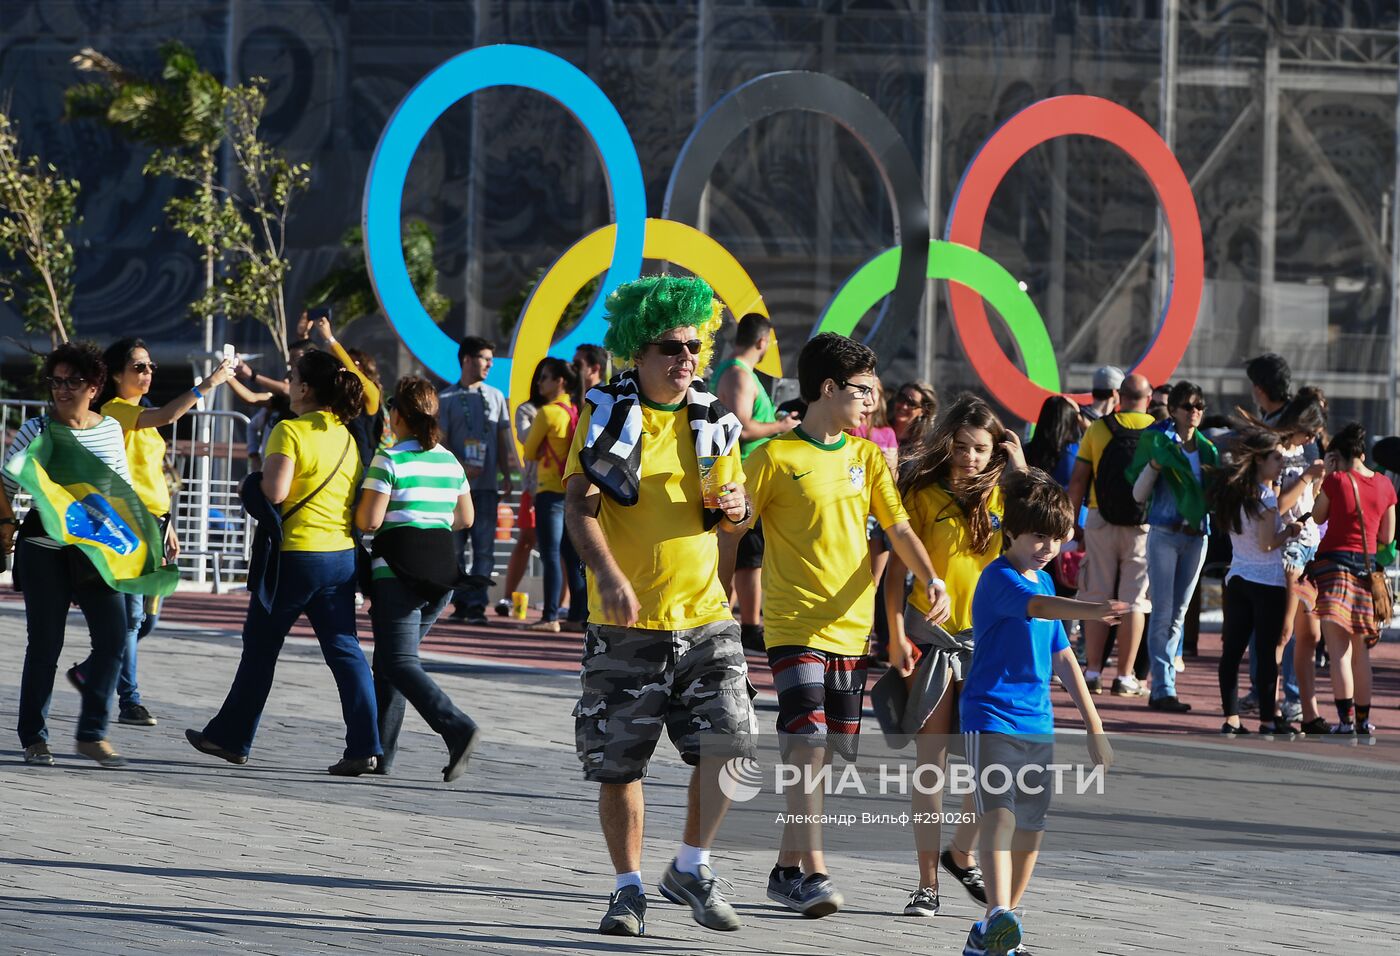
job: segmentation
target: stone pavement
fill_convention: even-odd
[[[579,780],[570,713],[577,683],[572,674],[443,657],[431,664],[446,691],[481,723],[485,736],[466,775],[452,786],[440,783],[441,743],[410,713],[394,777],[337,779],[323,773],[344,746],[333,684],[313,642],[289,641],[251,762],[240,769],[196,753],[183,741],[182,728],[202,725],[222,699],[237,660],[237,637],[224,630],[167,623],[142,646],[142,696],[162,721],[155,729],[113,726],[112,739],[131,761],[126,771],[103,771],[70,753],[77,699],[60,675],[50,718],[57,768],[25,768],[13,734],[24,633],[21,606],[5,601],[0,615],[0,954],[257,953],[654,953],[871,954],[959,952],[975,907],[954,888],[945,889],[943,916],[926,921],[896,917],[914,880],[910,852],[831,857],[849,908],[834,918],[810,922],[769,906],[762,892],[772,850],[725,847],[716,856],[746,926],[736,934],[710,934],[652,892],[648,936],[635,942],[601,937],[593,932],[612,882],[594,816],[595,790]],[[1271,777],[1259,779],[1259,816],[1246,849],[1149,849],[1130,840],[1048,849],[1026,902],[1026,928],[1036,953],[1325,953],[1390,951],[1400,930],[1393,889],[1400,881],[1400,846],[1394,832],[1368,832],[1365,812],[1348,840],[1336,837],[1357,807],[1392,813],[1398,776],[1382,762],[1368,771],[1370,784],[1339,800],[1324,783],[1334,753],[1313,771],[1299,770],[1310,757],[1278,759]],[[687,771],[664,743],[647,786],[649,817],[645,872],[649,885],[659,876],[677,841]],[[1166,798],[1189,800],[1189,789],[1165,762],[1155,765]],[[86,631],[75,613],[64,662],[84,656]]]

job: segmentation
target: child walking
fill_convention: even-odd
[[[1039,468],[1007,476],[1002,528],[1009,543],[1004,554],[988,565],[979,579],[973,599],[974,652],[959,704],[968,763],[974,771],[976,807],[981,823],[979,854],[984,872],[987,907],[984,917],[971,926],[963,956],[1001,956],[1017,949],[1023,936],[1020,918],[1014,911],[1027,889],[1038,854],[1051,795],[1053,715],[1050,696],[1050,675],[1058,677],[1077,707],[1088,732],[1090,759],[1103,768],[1112,763],[1112,751],[1061,621],[1096,620],[1113,625],[1129,607],[1120,601],[1089,602],[1057,597],[1045,566],[1056,557],[1075,524],[1067,493]],[[1000,790],[1001,773],[990,774],[998,789],[986,789],[987,769],[1004,770],[1017,786]]]

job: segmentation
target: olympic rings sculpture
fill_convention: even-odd
[[[530,46],[496,45],[465,51],[432,70],[399,104],[379,140],[366,179],[363,213],[366,264],[383,311],[414,355],[436,374],[452,382],[459,377],[455,342],[432,323],[409,282],[400,244],[401,197],[413,153],[444,110],[471,93],[493,86],[517,86],[547,94],[571,112],[591,136],[605,172],[614,222],[582,239],[557,259],[530,295],[515,329],[509,356],[498,356],[488,381],[509,393],[513,407],[526,399],[534,366],[546,353],[568,358],[578,344],[603,340],[603,300],[614,287],[639,275],[643,259],[664,259],[708,280],[731,313],[767,312],[759,291],[734,255],[693,227],[710,174],[727,146],[752,123],[783,111],[804,110],[828,116],[853,134],[871,156],[892,205],[896,245],[876,255],[844,282],[812,329],[852,334],[865,314],[885,300],[864,338],[877,348],[917,311],[927,278],[949,279],[949,307],[956,333],[974,369],[991,394],[1013,414],[1034,421],[1044,398],[1060,391],[1059,369],[1044,321],[1020,282],[978,249],[992,196],[1008,171],[1028,150],[1058,136],[1087,134],[1128,152],[1147,177],[1161,204],[1172,242],[1170,291],[1152,343],[1133,368],[1155,382],[1167,381],[1184,355],[1195,325],[1204,281],[1203,243],[1197,208],[1185,175],[1167,145],[1141,117],[1105,99],[1079,95],[1045,99],[1015,114],[991,135],[970,162],[957,188],[943,240],[930,240],[927,207],[916,165],[896,129],[872,101],[848,84],[824,74],[790,71],[762,75],[727,93],[704,115],[686,140],[669,180],[661,218],[648,218],[640,163],[632,139],[614,105],[590,78],[561,58]],[[551,345],[562,311],[586,282],[603,274],[600,290],[576,328]],[[1026,373],[1000,349],[986,315],[989,301],[1011,333]],[[781,375],[778,351],[772,348],[760,371]]]

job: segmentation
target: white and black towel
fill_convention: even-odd
[[[623,506],[633,506],[638,498],[643,448],[642,404],[634,371],[628,371],[613,384],[597,386],[587,392],[585,399],[591,407],[590,422],[580,454],[580,463],[589,479],[611,498]],[[739,438],[742,426],[738,418],[697,380],[690,385],[686,397],[686,410],[695,441],[697,457],[718,457],[729,453]],[[719,512],[711,508],[707,513],[706,527],[718,520]]]

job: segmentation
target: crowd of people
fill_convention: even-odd
[[[708,851],[727,807],[716,768],[729,758],[753,756],[756,725],[745,650],[765,656],[776,686],[783,760],[812,768],[855,755],[869,674],[884,667],[921,692],[910,697],[919,763],[944,766],[957,733],[971,765],[1048,766],[1055,684],[1081,713],[1096,763],[1113,759],[1093,697],[1106,691],[1167,715],[1189,712],[1175,681],[1196,650],[1202,572],[1211,556],[1225,569],[1219,686],[1223,735],[1250,735],[1242,716],[1254,712],[1263,738],[1374,735],[1370,652],[1389,616],[1389,594],[1377,568],[1394,562],[1396,487],[1368,464],[1368,436],[1357,422],[1331,433],[1321,389],[1294,389],[1286,361],[1269,353],[1246,364],[1256,408],[1209,417],[1204,390],[1192,382],[1155,383],[1109,366],[1096,371],[1089,405],[1052,395],[1024,438],[972,393],[941,404],[932,385],[913,380],[884,392],[871,349],[834,333],[811,338],[796,362],[800,399],[776,407],[756,370],[772,338],[767,317],[739,316],[729,358],[713,364],[724,314],[703,280],[646,276],[609,296],[605,342],[538,363],[528,400],[515,409],[487,380],[496,349],[482,337],[461,340],[459,381],[439,392],[423,377],[403,377],[387,397],[371,357],[340,346],[325,316],[303,316],[285,375],[230,362],[159,408],[145,400],[156,366],[141,340],[58,346],[42,367],[49,408],[21,426],[8,451],[16,455],[46,429],[70,436],[129,483],[163,530],[166,558],[177,554],[160,431],[225,382],[256,409],[241,500],[257,525],[241,660],[219,712],[185,736],[196,750],[238,765],[248,761],[285,635],[304,613],[339,688],[347,744],[332,775],[389,774],[408,703],[444,741],[448,782],[463,774],[479,728],[422,669],[417,648],[440,617],[489,624],[498,505],[522,481],[520,533],[494,609],[505,614],[534,549],[543,563],[543,614],[531,629],[584,633],[575,740],[585,779],[599,785],[599,818],[617,880],[599,930],[625,936],[645,933],[642,781],[663,728],[693,771],[684,834],[658,888],[711,930],[739,928]],[[155,726],[137,688],[137,644],[156,624],[155,602],[114,590],[32,509],[17,534],[16,583],[24,593],[28,636],[17,727],[27,764],[53,765],[46,723],[70,602],[87,618],[92,651],[66,675],[83,696],[76,751],[109,768],[124,763],[106,736],[114,695],[120,723]],[[917,879],[903,913],[937,915],[941,871],[986,909],[970,931],[966,953],[1019,951],[1018,904],[1031,877],[1049,798],[978,791],[946,846],[936,822],[939,794],[913,795]],[[820,795],[794,790],[767,897],[809,917],[829,916],[844,904],[820,847]],[[13,548],[15,480],[6,475],[0,503],[0,546]],[[360,649],[355,619],[357,590],[370,602],[373,662]],[[1337,720],[1324,718],[1317,701],[1319,656],[1326,659]]]

